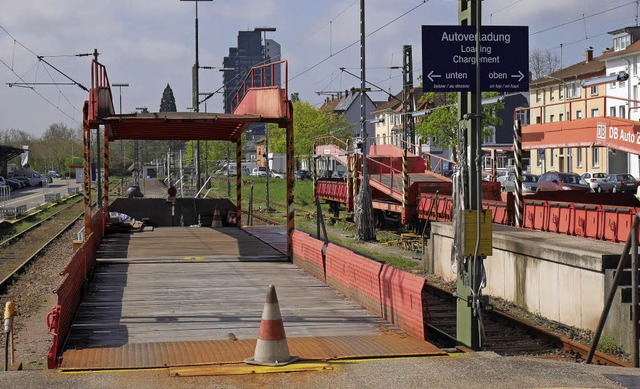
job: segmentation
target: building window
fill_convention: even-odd
[[[578,167],[582,167],[583,165],[583,149],[581,148],[577,148],[577,154],[576,152],[577,161],[577,165]]]
[[[495,144],[496,142],[495,131],[495,127],[491,126],[490,126],[486,128],[486,130],[491,132],[491,133],[485,136],[483,140],[483,143],[486,144]]]
[[[590,92],[592,97],[593,96],[598,95],[599,93],[598,87],[599,86],[595,85],[593,87],[592,85]]]
[[[536,116],[536,124],[540,124],[541,122],[541,118],[540,116]]]
[[[618,51],[626,49],[631,43],[631,38],[629,34],[625,34],[625,35],[618,37],[614,38],[614,51]]]
[[[559,98],[560,100],[564,99],[564,90],[565,86],[563,85],[562,84],[559,88]]]
[[[580,119],[582,118],[582,114],[581,110],[577,110],[576,113],[576,119]]]
[[[550,167],[554,167],[554,149],[552,148],[550,149],[549,158],[549,165]]]
[[[536,161],[537,168],[538,167],[542,167],[542,162],[544,158],[544,156],[545,150],[543,149],[539,150],[538,151]]]
[[[619,108],[619,117],[624,119],[625,117],[626,119],[626,106],[624,105],[620,105]]]
[[[609,116],[611,117],[615,117],[616,115],[616,107],[612,106],[611,108],[610,106],[610,112]]]
[[[567,97],[570,98],[577,98],[581,97],[581,86],[580,82],[576,81],[572,82],[567,84]]]
[[[549,92],[550,101],[554,101],[555,99],[554,92],[554,88],[555,87],[551,86],[550,85]]]
[[[550,115],[550,122],[554,122],[555,116],[556,115]]]
[[[537,89],[536,92],[536,102],[541,102],[541,94],[542,94],[540,89]]]
[[[599,109],[597,108],[593,108],[591,111],[591,117],[598,117],[599,115]]]
[[[597,147],[593,147],[592,150],[592,165],[594,168],[598,168],[599,166],[599,162],[600,158],[599,157],[599,148]]]
[[[615,89],[617,85],[616,81],[615,81],[611,83],[610,86],[611,89]],[[609,76],[614,77],[616,76],[616,73],[613,72],[609,74]]]
[[[564,116],[561,112],[559,115],[559,121],[563,121]]]
[[[527,117],[529,112],[528,110],[526,111],[520,111],[516,112],[516,119],[520,121],[521,125],[526,125],[530,123],[528,123],[528,119]]]

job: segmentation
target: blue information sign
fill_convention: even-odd
[[[422,26],[423,91],[448,92],[454,91],[465,92],[476,91],[476,28],[472,26]],[[528,26],[482,26],[480,33],[480,59],[481,91],[518,92],[529,90],[529,65]]]

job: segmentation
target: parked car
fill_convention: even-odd
[[[3,187],[8,187],[11,191],[11,186],[7,183],[4,177],[0,176],[0,188]]]
[[[612,184],[612,189],[610,190],[614,193],[627,192],[635,194],[637,192],[637,188],[640,183],[631,174],[625,173],[619,174],[610,174],[606,180],[608,182]]]
[[[508,179],[508,177],[512,174],[513,174],[512,172],[504,171],[498,171],[496,175],[496,181],[498,182],[502,182]]]
[[[340,171],[336,170],[332,172],[331,178],[345,179],[346,175],[345,176],[345,172]]]
[[[535,193],[537,189],[538,176],[533,174],[522,174],[522,193]],[[511,173],[505,178],[501,180],[501,188],[503,192],[515,192],[515,173]]]
[[[537,186],[537,192],[544,191],[572,191],[591,192],[591,187],[578,174],[553,171],[549,171],[539,176]]]
[[[54,178],[59,178],[62,176],[59,173],[54,170],[51,170],[47,172],[47,174],[48,176]]]
[[[586,172],[580,177],[585,180],[594,192],[598,193],[611,191],[614,185],[613,183],[606,181],[608,174],[601,172]]]
[[[253,168],[251,175],[254,176],[263,177],[267,177],[267,169],[265,166],[261,166],[259,167]]]
[[[17,190],[22,188],[26,185],[24,183],[19,180],[12,178],[6,178],[5,180],[8,186],[9,185],[12,189],[13,190]]]
[[[30,186],[30,182],[26,177],[20,176],[13,176],[9,178],[12,180],[14,180],[19,182],[22,188],[29,186]]]
[[[273,170],[269,173],[271,173],[271,177],[275,178],[282,179],[286,178],[286,173],[274,170]]]
[[[310,173],[308,171],[304,170],[297,170],[296,172],[295,170],[294,177],[295,179],[300,180],[310,179],[312,178]]]

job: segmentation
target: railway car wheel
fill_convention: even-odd
[[[384,214],[379,210],[375,210],[374,216],[375,228],[379,230],[384,230],[384,226],[385,222]]]

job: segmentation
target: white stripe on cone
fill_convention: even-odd
[[[290,355],[276,294],[274,285],[269,285],[268,289],[267,298],[263,312],[254,357],[245,359],[245,362],[249,364],[272,366],[282,366],[297,361],[299,357]],[[268,339],[261,339],[261,335],[268,338]],[[269,338],[277,337],[277,339],[271,339]]]
[[[222,227],[222,223],[219,209],[217,207],[214,212],[211,228],[218,228]]]

